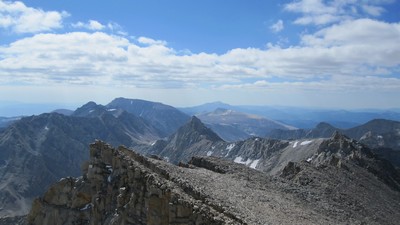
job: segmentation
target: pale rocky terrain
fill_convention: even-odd
[[[213,157],[193,157],[189,163],[181,163],[179,167],[157,158],[147,158],[123,147],[116,148],[99,141],[90,146],[90,160],[82,166],[83,176],[79,178],[66,178],[53,185],[42,197],[35,200],[28,218],[29,224],[53,225],[62,224],[396,224],[400,219],[400,176],[391,164],[374,156],[367,148],[337,133],[333,137],[322,142],[314,156],[309,159],[293,162],[289,161],[281,170],[272,175],[224,159]]]

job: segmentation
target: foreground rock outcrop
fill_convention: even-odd
[[[339,165],[335,159],[321,161],[318,165],[305,161],[288,163],[277,176],[271,176],[265,173],[228,161],[213,157],[194,157],[189,163],[176,166],[155,158],[144,157],[124,147],[114,148],[99,141],[90,146],[90,160],[83,165],[83,177],[62,179],[48,190],[43,197],[35,200],[28,218],[28,224],[54,225],[61,224],[270,224],[396,224],[400,219],[400,193],[396,184],[389,185],[373,173],[369,172],[365,165],[360,166],[350,161],[342,160]],[[389,174],[386,179],[398,180]],[[383,169],[379,166],[373,169]]]

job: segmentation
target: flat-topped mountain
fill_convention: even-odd
[[[291,130],[295,128],[276,121],[252,114],[248,114],[228,109],[219,108],[213,111],[196,115],[200,120],[213,130],[223,139],[227,141],[234,141],[243,140],[253,136],[265,136],[271,131],[275,129]]]
[[[141,117],[148,121],[152,126],[157,128],[162,132],[164,136],[168,136],[175,132],[178,128],[187,122],[190,118],[189,116],[175,108],[171,106],[160,103],[136,99],[117,98],[105,106],[109,109],[107,110],[122,109],[139,117]]]

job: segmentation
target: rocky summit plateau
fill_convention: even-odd
[[[90,224],[213,224],[396,224],[400,219],[400,175],[390,163],[375,157],[369,150],[336,132],[333,137],[323,142],[318,158],[287,163],[275,176],[225,159],[214,157],[192,157],[189,163],[171,164],[157,157],[145,157],[123,146],[114,148],[104,142],[98,141],[90,145],[90,158],[82,167],[82,176],[77,178],[67,177],[52,185],[42,197],[36,199],[27,218],[28,225]]]

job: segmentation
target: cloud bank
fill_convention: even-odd
[[[212,90],[261,91],[328,93],[343,93],[363,91],[381,93],[385,92],[398,93],[400,85],[400,22],[391,23],[359,16],[361,12],[372,17],[380,16],[385,10],[379,6],[383,1],[369,1],[363,4],[357,5],[358,1],[332,1],[328,3],[316,0],[301,0],[284,5],[285,10],[301,14],[293,23],[301,25],[324,25],[317,28],[314,32],[301,34],[299,43],[284,48],[269,42],[266,48],[236,48],[221,54],[184,52],[169,47],[168,42],[145,37],[133,38],[121,33],[113,33],[113,29],[120,30],[119,25],[111,23],[104,25],[95,20],[71,24],[72,27],[87,29],[92,32],[43,33],[63,26],[63,18],[68,14],[64,12],[48,12],[38,9],[30,8],[19,2],[12,3],[0,1],[0,27],[19,33],[33,33],[32,36],[25,37],[0,47],[0,86],[25,85],[54,85],[97,86],[122,88]],[[278,33],[284,29],[283,21],[279,20],[269,28]]]
[[[235,49],[219,55],[203,53],[182,55],[168,46],[166,42],[144,37],[133,40],[120,36],[99,32],[92,33],[82,32],[74,32],[63,34],[39,34],[19,40],[0,48],[0,57],[1,83],[51,83],[64,82],[73,84],[128,85],[139,87],[155,87],[177,88],[187,86],[223,87],[230,84],[242,84],[249,80],[268,82],[273,83],[277,78],[286,85],[315,82],[322,83],[331,83],[331,88],[335,88],[340,80],[344,80],[355,89],[360,88],[358,84],[368,77],[391,84],[398,83],[397,76],[400,63],[400,48],[398,44],[400,37],[400,24],[380,22],[372,19],[357,19],[332,26],[301,37],[301,45],[284,48],[271,46],[267,49],[250,48],[246,49]],[[378,88],[390,88],[394,85],[386,85]]]

